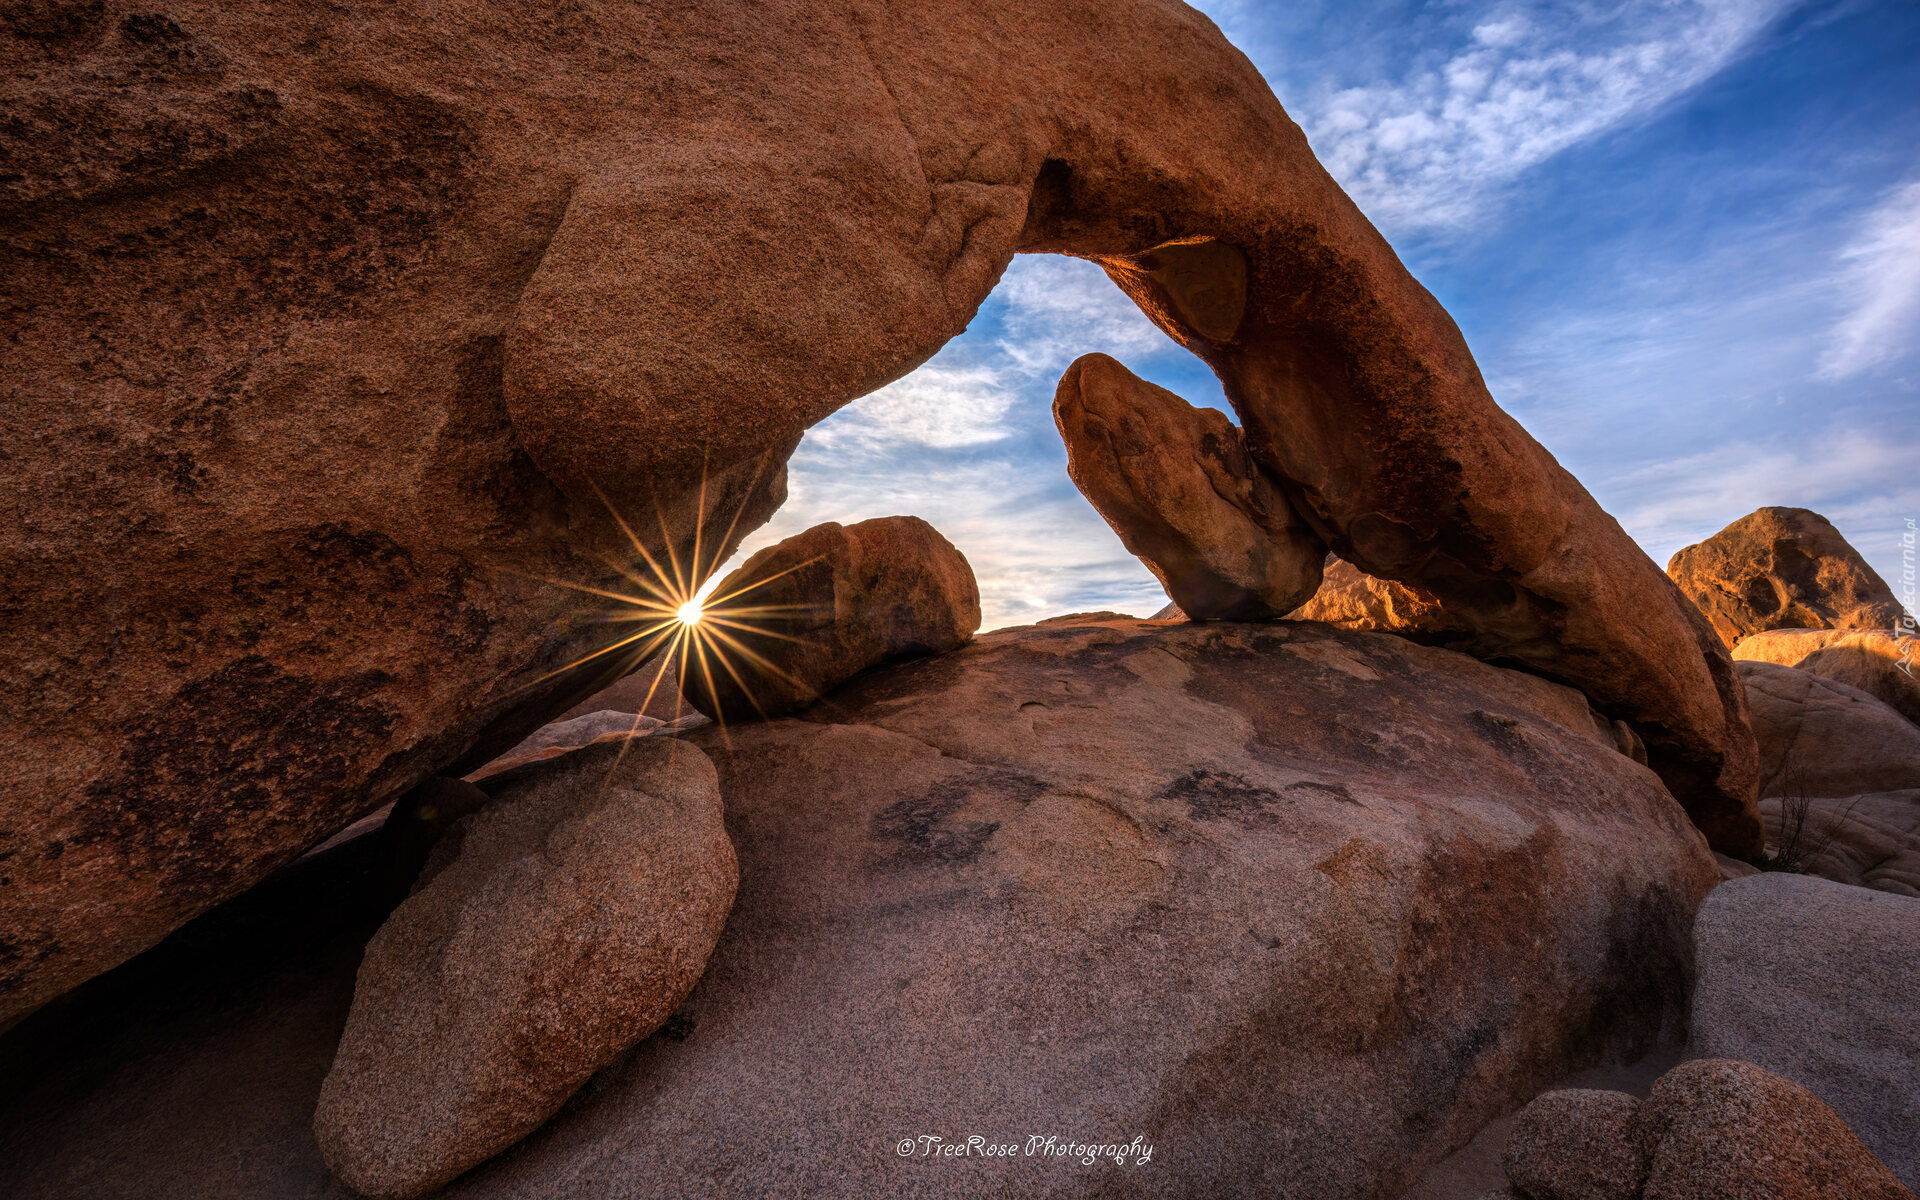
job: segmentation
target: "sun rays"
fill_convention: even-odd
[[[598,624],[616,628],[619,637],[515,689],[525,691],[598,662],[610,677],[622,677],[656,656],[664,659],[637,708],[634,733],[662,685],[673,688],[676,717],[689,702],[681,693],[714,698],[707,706],[726,738],[725,718],[716,697],[729,683],[764,717],[754,686],[756,676],[798,681],[749,641],[797,642],[779,627],[812,609],[810,605],[755,603],[752,593],[819,560],[813,558],[758,578],[717,580],[712,575],[731,546],[745,505],[759,483],[758,471],[718,539],[707,536],[707,480],[704,472],[698,489],[695,526],[683,560],[680,549],[689,539],[675,537],[662,507],[655,502],[658,553],[604,494],[595,491],[625,539],[624,551],[601,559],[628,586],[605,589],[545,576],[539,581],[594,598],[598,602],[587,615]]]

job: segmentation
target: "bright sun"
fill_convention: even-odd
[[[702,614],[702,606],[700,600],[696,597],[679,606],[676,612],[677,620],[684,625],[689,626],[695,625],[700,621]]]

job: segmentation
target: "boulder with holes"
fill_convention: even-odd
[[[421,780],[485,763],[602,681],[572,663],[606,647],[605,592],[631,594],[639,557],[608,507],[697,577],[780,502],[783,461],[807,426],[923,362],[966,326],[1016,250],[1091,256],[1160,326],[1219,373],[1255,459],[1332,549],[1370,573],[1425,586],[1484,635],[1488,653],[1550,673],[1646,733],[1649,761],[1717,845],[1757,846],[1752,749],[1736,684],[1711,633],[1612,519],[1490,396],[1458,328],[1323,168],[1256,70],[1201,13],[1159,0],[934,1],[903,22],[841,0],[764,5],[688,0],[663,22],[651,7],[597,0],[555,7],[471,0],[453,21],[433,6],[169,5],[134,12],[114,2],[0,11],[0,159],[0,318],[11,353],[0,396],[5,445],[33,446],[0,466],[0,570],[9,584],[0,757],[19,765],[0,812],[20,846],[1,905],[0,1021],[21,1013],[145,946]]]
[[[1704,541],[1674,553],[1667,572],[1707,617],[1729,649],[1751,634],[1776,629],[1892,630],[1905,614],[1889,587],[1824,516],[1803,508],[1764,507],[1736,521]]]

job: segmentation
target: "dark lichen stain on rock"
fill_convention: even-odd
[[[1204,820],[1232,819],[1244,823],[1253,823],[1275,819],[1278,808],[1290,802],[1278,792],[1255,785],[1241,775],[1207,769],[1190,771],[1164,787],[1159,794],[1161,798],[1184,802],[1193,818]]]
[[[1283,790],[1287,792],[1316,792],[1335,799],[1364,807],[1345,784],[1329,784],[1316,781],[1304,780],[1287,785]]]
[[[377,697],[392,677],[380,671],[364,671],[329,679],[293,674],[259,656],[246,656],[182,688],[128,729],[118,771],[87,789],[92,807],[74,842],[109,845],[122,856],[153,862],[167,889],[217,895],[247,865],[233,860],[231,845],[251,841],[274,844],[270,832],[306,822],[319,831],[336,826],[342,789],[359,776],[355,765],[362,756],[384,752],[400,714]]]
[[[1542,766],[1542,756],[1516,718],[1481,710],[1475,710],[1468,714],[1472,729],[1503,756],[1525,770],[1532,771]]]
[[[982,776],[963,777],[938,784],[920,795],[900,800],[874,815],[870,832],[876,840],[893,846],[892,860],[902,865],[959,865],[975,859],[1002,825],[998,820],[958,819],[977,793],[1003,802],[1009,799],[1023,806],[1046,791],[1043,782],[1016,772],[992,771]]]

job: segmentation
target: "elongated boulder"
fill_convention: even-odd
[[[1191,618],[1264,619],[1285,615],[1318,589],[1325,547],[1294,511],[1274,481],[1251,459],[1239,430],[1219,411],[1192,407],[1174,393],[1141,380],[1106,355],[1090,354],[1075,361],[1060,381],[1054,403],[1054,419],[1068,450],[1068,474],[1123,542],[1159,579],[1170,598]]]
[[[1841,683],[1879,699],[1915,724],[1920,724],[1920,638],[1886,631],[1782,630],[1754,634],[1742,640],[1734,649],[1735,660],[1765,662],[1796,668]]]
[[[1750,718],[1760,753],[1762,797],[1796,796],[1835,797],[1920,787],[1920,728],[1873,696],[1838,681],[1808,671],[1756,660],[1735,662],[1747,693]]]
[[[924,361],[965,326],[1016,250],[1087,256],[1221,378],[1254,457],[1328,546],[1369,573],[1426,587],[1480,632],[1475,651],[1552,673],[1642,732],[1652,764],[1717,845],[1756,848],[1753,756],[1736,683],[1703,619],[1568,473],[1492,401],[1458,328],[1327,173],[1252,65],[1198,12],[1169,0],[934,1],[906,21],[854,0],[690,0],[672,9],[590,0],[557,9],[493,0],[438,6],[106,2],[10,6],[1,17],[0,338],[11,349],[0,402],[0,463],[0,572],[8,581],[0,661],[10,885],[0,891],[0,1021],[141,949],[425,777],[463,774],[602,682],[560,669],[607,644],[597,612],[639,567],[602,498],[700,573],[779,501],[780,464],[808,425]]]
[[[356,1191],[372,1197],[401,1198],[428,1193],[542,1124],[589,1076],[663,1023],[698,980],[726,920],[737,885],[737,862],[724,828],[713,766],[696,747],[664,737],[593,748],[505,790],[491,805],[460,823],[435,851],[421,883],[366,947],[345,1032],[321,1092],[313,1129],[329,1168]]]
[[[1889,587],[1834,527],[1822,515],[1803,508],[1763,507],[1722,529],[1711,538],[1676,552],[1669,561],[1667,572],[1706,616],[1729,649],[1751,634],[1776,629],[1892,630],[1905,614]]]
[[[858,673],[889,659],[944,653],[965,644],[979,627],[980,613],[977,585],[965,557],[923,519],[904,516],[873,519],[847,526],[828,521],[758,552],[722,581],[713,592],[683,669],[684,686],[695,707],[716,720],[741,720],[785,713],[805,706]]]

